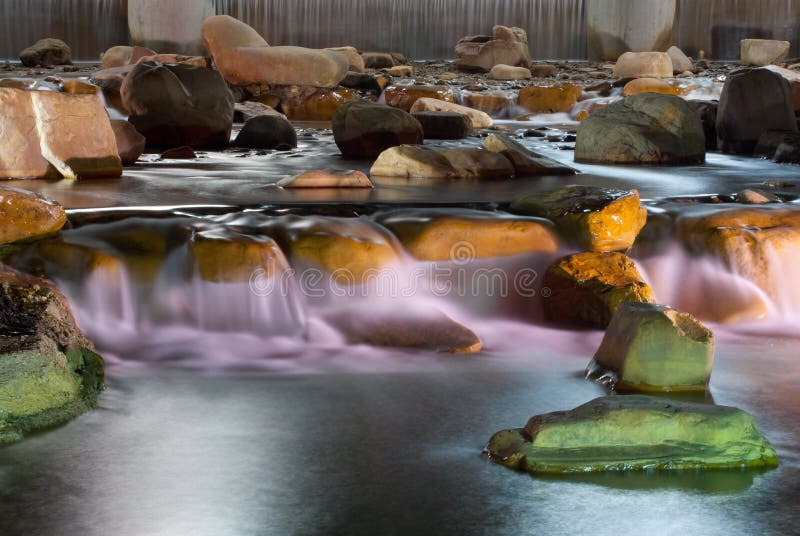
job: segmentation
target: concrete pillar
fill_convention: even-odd
[[[587,39],[588,57],[594,60],[616,60],[623,52],[666,51],[668,47],[676,43],[677,0],[586,0]]]
[[[205,54],[201,39],[201,25],[206,18],[216,14],[216,0],[128,0],[128,23],[132,44],[149,47],[159,53],[173,53],[193,55]]]

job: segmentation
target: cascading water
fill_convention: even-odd
[[[251,25],[273,44],[321,47],[352,45],[365,50],[389,50],[401,52],[414,59],[452,58],[455,43],[464,35],[489,33],[493,24],[519,25],[527,31],[533,57],[543,59],[580,59],[586,57],[585,0],[353,0],[217,0],[217,12],[237,17]],[[0,58],[17,58],[20,51],[42,37],[62,38],[72,47],[74,60],[97,61],[99,54],[111,46],[128,43],[127,0],[5,0],[0,5]],[[800,1],[794,0],[682,0],[679,5],[677,43],[692,56],[703,49],[709,58],[738,58],[738,42],[745,37],[784,39],[793,42],[792,55],[800,55],[798,36]]]

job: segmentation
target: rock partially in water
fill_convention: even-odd
[[[575,162],[597,163],[683,165],[700,164],[705,161],[705,134],[700,119],[686,101],[677,96],[646,93],[631,96],[596,110],[579,125],[575,150]]]
[[[160,156],[161,160],[167,159],[190,160],[196,159],[197,155],[191,147],[187,146],[182,146],[169,149],[163,152]]]
[[[523,429],[504,430],[495,434],[488,443],[487,451],[491,459],[508,467],[534,473],[578,473],[610,471],[674,470],[762,468],[775,467],[779,461],[772,445],[758,430],[752,416],[738,408],[683,402],[642,395],[601,397],[569,411],[563,411],[534,416]]]
[[[71,49],[65,42],[59,39],[50,38],[46,38],[38,41],[33,45],[20,52],[20,60],[25,67],[51,67],[59,65],[71,65]]]
[[[28,432],[61,424],[93,407],[103,386],[103,359],[93,352],[93,346],[78,329],[65,297],[47,281],[0,268],[0,445],[16,441]]]
[[[244,101],[246,102],[235,103],[234,123],[244,123],[253,118],[262,115],[277,115],[285,118],[285,115],[280,113],[271,106],[260,102],[250,101]]]
[[[493,123],[492,118],[485,112],[439,99],[422,97],[415,101],[410,110],[412,114],[423,112],[433,112],[456,113],[468,117],[471,123],[473,129],[479,130],[490,127]]]
[[[353,90],[345,88],[330,89],[326,88],[312,88],[312,93],[290,91],[281,92],[280,105],[282,110],[288,118],[295,120],[324,121],[330,121],[340,106],[356,99],[356,94]]]
[[[475,353],[482,350],[482,342],[478,336],[465,326],[453,320],[437,309],[415,307],[410,310],[403,308],[391,311],[367,309],[350,309],[337,311],[326,316],[325,320],[344,334],[350,344],[368,344],[376,346],[410,348],[457,354]]]
[[[486,137],[483,144],[485,149],[502,154],[512,162],[516,176],[566,175],[578,173],[575,169],[528,149],[523,145],[506,134],[494,133]]]
[[[785,146],[782,153],[786,152],[787,148],[795,147],[800,145],[800,132],[772,130],[767,130],[760,135],[754,151],[756,156],[762,156],[777,161],[777,154],[778,150],[781,146]]]
[[[344,157],[372,159],[377,157],[388,148],[404,144],[422,144],[424,139],[423,130],[419,122],[408,113],[398,108],[361,101],[354,101],[340,106],[333,117],[332,125],[335,142]]]
[[[320,170],[312,170],[279,180],[277,184],[284,188],[372,188],[373,186],[369,178],[363,172],[356,170],[339,170],[328,168]]]
[[[228,145],[233,122],[234,106],[233,96],[225,81],[216,70],[179,64],[165,65],[154,63],[141,63],[136,65],[123,82],[121,90],[122,99],[125,107],[130,113],[129,120],[146,139],[148,146],[168,148],[187,145],[196,148],[224,147]]]
[[[130,165],[134,164],[145,150],[146,142],[145,137],[140,134],[133,125],[126,120],[111,120],[112,129],[114,133],[117,150],[123,165]]]
[[[751,65],[759,67],[765,66],[779,61],[785,58],[789,52],[791,45],[790,41],[785,41],[762,39],[743,39],[741,42],[741,63],[747,65]]]
[[[295,129],[287,119],[279,115],[259,115],[248,119],[232,144],[237,147],[251,148],[272,149],[282,144],[287,144],[292,147],[297,147],[297,135]]]
[[[746,204],[759,205],[771,203],[781,203],[782,201],[780,198],[771,192],[765,190],[748,188],[737,192],[736,198],[739,203]]]
[[[689,100],[688,104],[693,109],[700,119],[702,124],[705,138],[707,151],[715,151],[717,148],[717,136],[716,127],[718,103],[709,101]]]
[[[467,116],[452,112],[437,112],[426,111],[422,112],[415,112],[411,114],[422,125],[425,139],[462,139],[470,136],[473,132],[473,128],[471,120]]]
[[[716,129],[721,151],[732,153],[752,154],[761,135],[768,130],[776,130],[798,132],[797,121],[795,117],[789,83],[784,77],[767,69],[750,69],[735,71],[729,75],[723,88],[718,108]]]
[[[618,59],[613,69],[613,76],[620,79],[631,78],[668,78],[673,76],[673,65],[669,54],[662,52],[625,52]]]
[[[515,172],[512,163],[501,154],[478,148],[442,148],[417,145],[403,145],[388,149],[380,154],[370,170],[370,176],[399,177],[414,179],[481,179],[512,178]]]
[[[655,78],[637,78],[627,83],[623,89],[623,95],[628,96],[643,93],[656,93],[674,95],[681,95],[680,89],[673,85],[663,80]]]
[[[511,205],[511,212],[546,218],[555,222],[563,236],[570,242],[590,251],[609,251],[624,250],[631,247],[647,220],[647,209],[641,206],[638,191],[616,190],[598,187],[576,185],[552,191],[526,195],[516,198]]]
[[[66,214],[62,206],[37,194],[16,188],[0,187],[0,245],[25,240],[34,239],[58,232],[67,221]]]
[[[277,243],[269,237],[259,236],[248,236],[225,229],[210,229],[195,232],[189,244],[189,255],[193,262],[196,274],[204,281],[219,283],[250,282],[254,276],[269,277],[284,273],[289,269],[288,262]]]
[[[29,91],[11,88],[0,88],[0,137],[3,141],[0,145],[0,178],[66,178],[119,177],[122,172],[122,164],[118,155],[114,136],[109,119],[101,98],[95,94],[74,95],[50,91]]]
[[[650,391],[702,391],[707,388],[713,365],[715,344],[712,332],[691,315],[666,306],[649,303],[625,303],[618,308],[611,321],[601,344],[587,370],[588,376],[607,382],[616,390]]]
[[[495,25],[493,29],[493,36],[480,35],[463,37],[455,46],[456,66],[459,70],[488,72],[496,65],[501,64],[526,67],[530,65],[531,59],[526,32],[520,28]]]
[[[375,216],[376,220],[391,231],[415,259],[426,261],[452,261],[463,264],[473,260],[531,253],[555,253],[558,249],[558,242],[552,223],[544,219],[520,217],[483,211],[462,209],[456,212],[443,209],[407,209],[380,213]]]
[[[582,93],[582,88],[576,84],[566,83],[557,83],[557,84],[546,86],[528,86],[519,91],[519,104],[529,112],[534,113],[545,113],[568,112],[576,103]]]
[[[387,104],[407,111],[411,111],[416,101],[423,98],[432,99],[451,103],[455,103],[455,97],[453,91],[446,87],[441,86],[419,85],[413,85],[411,86],[391,86],[386,88],[383,94]]]
[[[544,276],[543,305],[545,314],[550,321],[561,324],[607,327],[614,314],[623,303],[632,302],[656,302],[652,290],[643,279],[632,260],[624,254],[613,252],[606,253],[586,252],[568,256],[558,260],[550,266]]]
[[[323,50],[316,50],[292,46],[278,46],[272,47],[252,28],[246,24],[226,15],[208,17],[202,26],[202,38],[206,48],[213,58],[216,66],[226,81],[236,86],[261,85],[291,85],[325,87],[334,87],[345,77],[348,70],[348,60],[342,53]]]

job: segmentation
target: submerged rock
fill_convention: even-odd
[[[0,245],[25,240],[38,238],[58,232],[67,221],[66,214],[62,206],[37,194],[16,188],[0,187]]]
[[[582,88],[578,85],[567,83],[556,83],[558,84],[547,86],[528,86],[519,91],[518,103],[529,112],[534,113],[545,113],[568,112],[576,103],[582,93]]]
[[[424,112],[432,112],[455,113],[468,117],[474,130],[482,129],[490,127],[493,123],[492,118],[486,113],[479,110],[434,98],[428,98],[424,97],[416,100],[410,110],[412,114]]]
[[[31,91],[0,87],[0,178],[66,178],[119,177],[122,172],[122,164],[118,154],[114,134],[106,111],[100,96],[95,94],[74,95],[50,91]]]
[[[94,406],[98,395],[103,387],[103,359],[93,352],[93,346],[78,329],[65,297],[47,281],[0,268],[0,445],[20,440],[25,433],[63,423]]]
[[[50,38],[46,38],[38,41],[33,45],[20,52],[20,60],[25,67],[50,67],[58,65],[68,65],[72,64],[71,57],[71,49],[65,42],[59,39]]]
[[[750,69],[736,71],[730,74],[725,82],[718,107],[716,128],[720,149],[725,152],[733,153],[752,154],[761,135],[768,130],[776,130],[797,132],[798,128],[794,112],[789,82],[779,74],[766,69]]]
[[[647,209],[641,206],[638,191],[616,190],[598,187],[575,185],[552,191],[526,195],[516,198],[512,203],[510,211],[527,215],[546,218],[555,222],[561,233],[567,240],[589,251],[609,251],[624,250],[631,247],[647,220]]]
[[[373,186],[369,178],[363,172],[356,170],[338,170],[328,168],[320,170],[314,170],[306,171],[300,174],[285,178],[278,181],[277,185],[286,188],[372,188]]]
[[[169,148],[187,145],[196,148],[224,147],[228,145],[233,122],[234,106],[233,94],[217,70],[180,64],[168,65],[153,63],[140,63],[129,73],[122,84],[121,93],[124,106],[130,113],[129,120],[146,139],[148,146]]]
[[[477,179],[510,178],[514,175],[514,168],[510,161],[501,154],[478,148],[437,148],[419,145],[403,145],[388,149],[380,154],[370,170],[371,176],[399,177],[417,179]]]
[[[455,212],[444,209],[409,209],[380,213],[374,218],[393,233],[414,258],[425,261],[453,261],[461,263],[473,260],[530,253],[555,253],[558,248],[558,241],[551,223],[544,219],[519,217],[483,211],[463,209]]]
[[[625,303],[618,308],[611,321],[601,344],[587,370],[589,376],[608,382],[617,390],[654,391],[679,391],[706,390],[710,378],[714,356],[714,338],[712,332],[692,316],[666,306],[647,303]]]
[[[493,435],[486,449],[491,459],[508,467],[534,473],[580,473],[606,471],[675,470],[756,467],[776,467],[779,461],[772,445],[758,430],[752,416],[737,408],[675,401],[643,395],[601,397],[569,411],[560,411],[532,417],[523,429],[504,430]]]
[[[586,252],[572,255],[560,259],[551,265],[545,274],[543,283],[547,293],[543,295],[543,306],[546,317],[552,322],[576,325],[586,325],[606,328],[621,304],[629,302],[655,302],[654,295],[651,289],[643,279],[632,260],[624,254],[612,252],[604,253]]]
[[[189,253],[195,267],[195,273],[204,281],[219,283],[249,282],[254,276],[269,277],[286,272],[289,268],[288,262],[276,242],[269,237],[259,236],[248,236],[223,229],[212,229],[195,232],[189,244]]]
[[[348,70],[348,60],[342,53],[325,50],[316,50],[292,46],[278,46],[272,47],[250,26],[227,15],[222,15],[206,18],[202,28],[202,38],[206,48],[213,58],[216,66],[226,81],[233,85],[243,86],[252,85],[291,85],[325,87],[334,87],[345,77]]]
[[[408,310],[405,307],[390,311],[370,309],[368,310],[354,309],[339,311],[325,316],[325,320],[344,334],[350,344],[369,344],[377,346],[411,348],[447,353],[462,354],[479,352],[482,348],[482,343],[479,337],[469,329],[436,309],[422,309],[418,307]]]
[[[569,175],[577,173],[575,169],[528,149],[523,145],[506,134],[494,133],[486,137],[483,145],[485,149],[502,154],[512,162],[516,176],[564,175]]]
[[[424,139],[423,130],[419,122],[408,113],[397,108],[360,101],[353,101],[338,108],[332,120],[332,126],[335,143],[345,157],[362,158],[375,158],[388,148],[404,144],[422,144]]]
[[[677,96],[645,93],[631,96],[595,111],[580,123],[578,130],[575,152],[575,162],[625,164],[650,164],[677,165],[700,164],[705,161],[705,135],[701,121],[685,100]]]

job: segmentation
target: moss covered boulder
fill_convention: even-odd
[[[103,359],[93,352],[93,346],[78,329],[63,295],[46,281],[3,269],[0,273],[0,445],[19,440],[27,432],[60,424],[93,407],[103,386]]]
[[[618,390],[657,391],[704,391],[708,385],[713,365],[715,343],[712,332],[692,316],[663,305],[630,302],[623,304],[618,308],[610,323],[600,347],[594,357],[587,370],[589,376],[609,382]]]
[[[630,248],[647,221],[647,209],[641,206],[638,192],[634,190],[619,190],[597,187],[576,185],[555,190],[522,196],[514,200],[510,211],[526,215],[543,217],[554,221],[565,238],[577,246],[590,251],[616,251]]]
[[[651,288],[643,279],[632,260],[624,254],[612,252],[604,253],[586,252],[568,256],[558,260],[550,266],[544,276],[543,299],[544,312],[548,319],[556,323],[593,326],[605,328],[618,308],[625,302],[655,302],[654,296]]]
[[[524,428],[499,431],[491,438],[486,450],[491,460],[515,469],[536,473],[576,473],[637,470],[690,470],[752,467],[761,468],[778,466],[777,454],[770,443],[758,430],[752,416],[738,408],[681,402],[643,395],[601,397],[572,410],[533,416]]]
[[[460,261],[533,253],[554,253],[559,247],[553,224],[545,219],[521,217],[478,210],[413,209],[391,211],[376,215],[377,221],[393,232],[413,257],[426,261]]]

